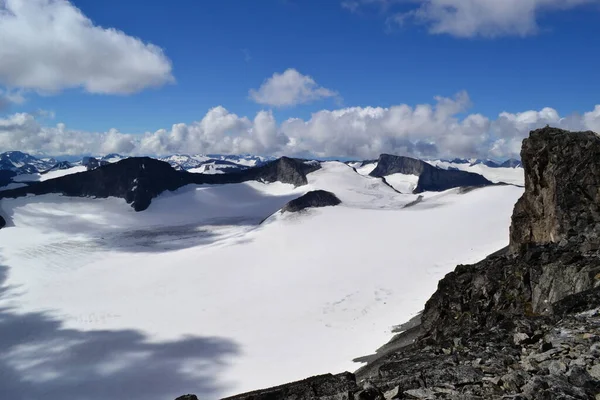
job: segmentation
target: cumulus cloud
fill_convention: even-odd
[[[431,104],[410,105],[402,104],[389,107],[353,107],[315,112],[309,119],[292,118],[278,123],[272,111],[260,111],[252,119],[237,115],[220,106],[211,109],[199,120],[190,124],[178,123],[169,128],[138,135],[125,134],[115,129],[98,133],[70,130],[63,124],[47,127],[41,124],[36,116],[29,114],[15,114],[0,120],[0,151],[17,150],[52,155],[101,154],[116,153],[139,155],[163,155],[177,153],[209,153],[279,155],[328,157],[333,156],[366,159],[374,158],[383,152],[420,157],[469,157],[505,159],[511,157],[518,157],[522,141],[531,130],[548,125],[574,130],[589,130],[600,131],[600,105],[585,113],[561,116],[553,107],[516,113],[503,112],[494,118],[468,112],[472,102],[466,92],[461,92],[450,98],[437,96]]]
[[[403,12],[392,13],[389,19],[398,23],[403,24],[410,20],[425,25],[431,34],[448,34],[458,37],[474,37],[525,36],[536,34],[539,30],[538,18],[544,13],[565,10],[588,4],[600,4],[599,0],[414,0],[410,2],[403,2]],[[341,6],[355,12],[359,7],[373,4],[375,0],[352,0],[351,2],[343,1]],[[376,2],[386,6],[396,3],[402,3],[395,0],[382,0]],[[405,11],[407,4],[414,3],[409,11]]]
[[[326,98],[339,97],[338,93],[332,90],[319,86],[312,77],[302,74],[295,69],[288,69],[282,73],[276,73],[271,77],[265,80],[258,90],[251,89],[249,93],[251,99],[260,104],[276,107],[287,107],[310,102]]]
[[[91,93],[116,94],[127,94],[172,82],[171,63],[160,48],[152,44],[145,43],[116,29],[97,26],[67,0],[0,0],[0,75],[0,84],[7,87],[27,89],[48,93],[58,92],[64,89],[80,87]]]

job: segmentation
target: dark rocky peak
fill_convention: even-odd
[[[18,197],[30,194],[38,195],[52,193],[58,193],[68,196],[105,198],[110,197],[118,197],[123,198],[137,211],[145,210],[150,204],[151,199],[166,190],[174,190],[188,183],[187,174],[176,171],[167,163],[146,157],[130,158],[80,173],[73,174],[36,183],[27,187],[1,192],[0,197]]]
[[[469,172],[454,170],[447,170],[435,167],[421,160],[407,157],[382,154],[379,159],[377,166],[369,175],[375,177],[383,177],[397,173],[419,176],[419,181],[413,193],[420,193],[426,191],[442,191],[458,187],[467,187],[492,185],[492,183],[481,175]]]
[[[73,165],[67,161],[63,161],[56,163],[54,166],[49,169],[45,171],[41,172],[41,174],[45,174],[51,171],[62,170],[73,168]]]
[[[408,157],[391,155],[389,154],[381,154],[376,167],[370,174],[370,176],[381,177],[397,173],[415,175],[420,176],[427,168],[427,166],[434,168],[423,161]]]
[[[292,184],[297,187],[308,184],[307,175],[308,174],[322,168],[318,162],[312,162],[304,160],[285,157],[282,157],[274,161],[269,162],[259,167],[249,169],[239,172],[240,176],[244,176],[244,180],[256,180],[268,182],[272,182],[279,181],[279,182]]]
[[[106,160],[115,159],[120,159],[125,158],[119,154],[115,153],[111,153],[102,157],[101,160],[108,161]]]
[[[481,164],[491,168],[498,168],[500,165],[494,161],[493,160],[485,159],[487,160],[482,159],[478,159],[469,165],[473,166]]]
[[[302,196],[287,203],[282,209],[283,212],[297,212],[309,208],[315,208],[340,205],[342,203],[337,196],[330,192],[322,190],[315,190],[307,193]]]
[[[109,164],[109,162],[104,160],[98,160],[97,158],[93,157],[89,156],[91,157],[84,157],[81,162],[81,166],[82,165],[86,167],[88,171],[93,170],[101,166],[104,166]]]
[[[522,165],[521,161],[513,158],[512,158],[505,161],[501,164],[500,163],[500,167],[505,168],[518,168],[522,167]]]
[[[534,245],[553,243],[560,243],[563,247],[573,242],[585,249],[594,250],[600,248],[600,137],[592,132],[572,132],[548,127],[533,131],[523,143],[521,157],[525,172],[525,193],[515,206],[510,233],[510,250],[515,253]]]

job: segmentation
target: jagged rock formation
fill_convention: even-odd
[[[146,157],[134,157],[79,173],[69,175],[32,184],[26,187],[0,192],[0,198],[11,198],[24,196],[28,194],[40,195],[54,193],[78,197],[96,197],[100,198],[113,197],[123,198],[137,211],[142,211],[148,208],[153,198],[167,190],[173,191],[187,184],[216,184],[239,183],[251,180],[270,182],[278,181],[299,186],[307,183],[306,174],[319,169],[321,165],[284,157],[261,166],[227,174],[213,175],[195,174],[184,171],[177,171],[166,162]]]
[[[560,243],[565,246],[569,241],[593,250],[600,248],[600,137],[592,132],[582,132],[574,134],[558,129],[547,128],[533,131],[529,138],[524,141],[521,156],[525,171],[526,194],[516,203],[511,230],[511,251],[515,252],[533,244]]]
[[[282,209],[283,212],[297,212],[309,208],[314,208],[339,205],[341,202],[336,195],[330,192],[322,190],[314,190],[316,191],[311,191],[302,196],[287,203]]]
[[[469,172],[456,170],[447,170],[435,167],[423,161],[407,157],[382,154],[379,159],[377,166],[369,175],[375,177],[383,177],[393,174],[398,173],[410,175],[415,175],[419,177],[418,183],[413,193],[420,193],[426,191],[442,191],[453,188],[471,186],[481,186],[492,185],[492,183],[481,175]]]
[[[348,395],[348,381],[320,397],[310,394],[302,395],[286,391],[288,387],[296,387],[298,383],[236,397],[242,399],[328,398],[369,399],[510,399],[531,400],[562,399],[598,399],[600,392],[600,250],[594,244],[599,233],[597,208],[599,204],[600,161],[597,137],[591,132],[575,133],[546,128],[532,132],[524,144],[522,155],[526,176],[525,194],[515,207],[511,231],[511,246],[474,265],[461,265],[441,280],[435,293],[426,304],[420,323],[406,332],[417,340],[394,339],[401,346],[388,346],[391,350],[372,358],[372,362],[355,372],[357,387]],[[405,166],[420,167],[407,161]]]

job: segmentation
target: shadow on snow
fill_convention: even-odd
[[[134,330],[86,331],[64,328],[60,321],[43,312],[21,313],[10,307],[2,306],[0,310],[0,398],[15,400],[43,399],[48,400],[153,400],[173,399],[184,393],[196,393],[203,398],[218,398],[221,390],[217,376],[240,351],[237,344],[228,339],[216,337],[188,337],[181,340],[162,342],[149,341],[143,333]],[[0,265],[0,300],[15,300],[12,290],[5,284],[8,268]]]

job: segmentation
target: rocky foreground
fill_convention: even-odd
[[[369,359],[369,363],[354,374],[324,375],[277,387],[240,395],[229,399],[321,399],[325,400],[394,399],[600,399],[600,137],[592,132],[573,133],[551,128],[532,131],[524,142],[521,156],[526,176],[525,193],[514,208],[509,247],[474,265],[460,265],[440,282],[436,292],[427,303],[420,320]],[[179,398],[193,400],[194,395]]]

